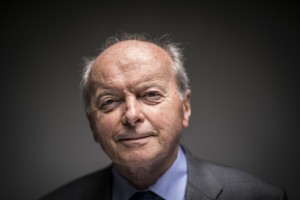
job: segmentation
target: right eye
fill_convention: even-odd
[[[119,104],[120,100],[119,100],[115,98],[104,98],[100,99],[97,105],[97,108],[102,111],[104,112],[108,112],[112,110]]]

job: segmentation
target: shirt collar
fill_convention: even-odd
[[[184,198],[187,181],[187,163],[185,155],[181,147],[179,149],[178,155],[175,161],[171,167],[156,181],[156,183],[149,187],[149,189],[165,199],[179,200],[183,200]],[[138,190],[133,186],[125,179],[113,168],[113,200],[128,199]]]

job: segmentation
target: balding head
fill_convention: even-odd
[[[102,57],[104,57],[108,54],[115,55],[130,47],[132,50],[136,47],[148,46],[147,51],[156,51],[161,53],[160,55],[171,58],[172,66],[176,76],[176,79],[179,90],[182,97],[184,96],[185,91],[189,89],[189,81],[184,67],[183,66],[183,59],[182,50],[177,43],[172,42],[171,40],[164,36],[160,38],[155,38],[153,39],[144,34],[130,34],[124,33],[107,39],[97,57],[89,60],[84,68],[81,84],[82,91],[84,103],[86,108],[90,107],[89,106],[89,88],[88,84],[90,76],[90,73],[92,69]],[[136,56],[143,53],[142,51],[137,51],[130,56]],[[130,52],[127,52],[127,53],[129,57]],[[146,48],[143,50],[146,51]],[[114,50],[114,52],[110,51]],[[119,47],[115,48],[112,47]],[[101,61],[104,62],[104,60]]]

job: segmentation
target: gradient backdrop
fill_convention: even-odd
[[[205,4],[160,3],[156,1],[145,3],[129,1],[126,3],[116,4],[71,4],[11,5],[2,8],[1,29],[2,34],[1,51],[1,106],[1,186],[0,199],[17,200],[34,199],[75,178],[108,165],[110,161],[93,140],[82,106],[79,87],[80,74],[84,56],[93,56],[105,38],[114,34],[118,30],[133,32],[147,32],[158,36],[170,32],[175,40],[184,44],[187,70],[190,76],[192,91],[192,117],[190,127],[184,131],[182,142],[199,157],[245,170],[287,190],[290,199],[300,199],[299,188],[299,99],[299,15],[299,9],[294,5],[272,3],[266,4],[215,3]]]

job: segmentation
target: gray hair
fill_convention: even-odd
[[[148,42],[152,43],[160,47],[166,51],[169,55],[173,61],[173,65],[177,81],[178,88],[183,99],[185,93],[189,88],[189,81],[183,62],[183,49],[181,48],[179,43],[175,43],[170,39],[170,35],[166,34],[161,37],[157,38],[152,38],[146,33],[127,33],[121,32],[123,33],[118,33],[114,36],[107,39],[98,53],[98,55],[113,45],[119,42],[129,40],[134,40]],[[92,67],[94,64],[96,57],[85,60],[85,65],[83,69],[82,77],[81,82],[81,87],[85,108],[88,109],[90,101],[90,98],[88,84],[89,75]]]

